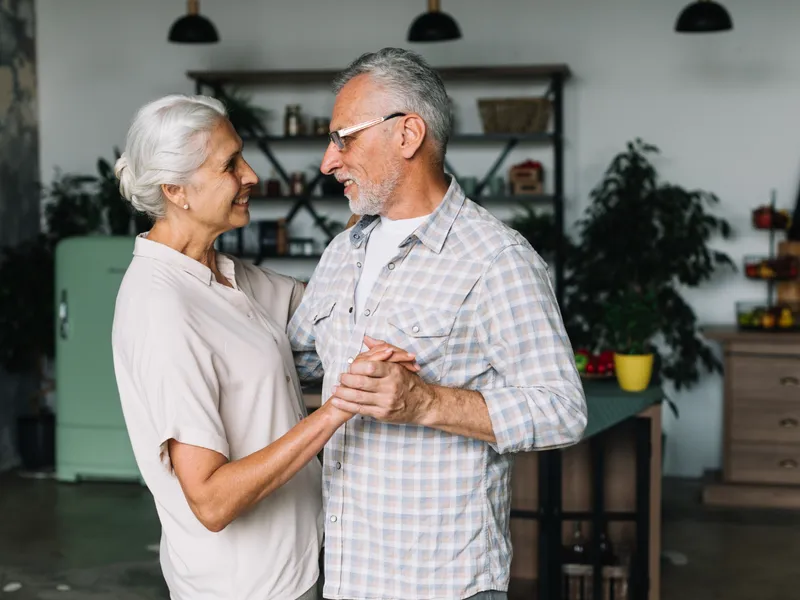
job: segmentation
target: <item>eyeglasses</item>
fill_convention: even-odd
[[[340,151],[345,149],[345,145],[344,138],[357,132],[381,123],[387,120],[401,116],[406,116],[406,113],[401,112],[397,112],[389,115],[345,128],[329,133],[329,138],[331,142],[335,144]]]

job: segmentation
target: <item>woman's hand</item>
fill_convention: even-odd
[[[415,359],[415,355],[388,343],[365,336],[364,342],[368,349],[367,351],[360,354],[355,358],[352,365],[360,362],[375,361],[397,363],[413,373],[419,372],[420,368]]]
[[[368,350],[359,354],[350,366],[360,363],[367,362],[389,362],[398,364],[412,373],[416,373],[421,369],[415,360],[415,355],[385,342],[365,336],[364,342]],[[332,417],[340,424],[342,424],[354,416],[354,413],[349,412],[335,406],[331,402],[327,402],[323,405],[330,412]]]

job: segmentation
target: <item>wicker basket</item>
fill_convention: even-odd
[[[525,98],[484,99],[478,99],[478,105],[483,127],[485,133],[507,133],[524,134],[545,132],[549,123],[551,111],[551,102],[547,98],[527,97]]]

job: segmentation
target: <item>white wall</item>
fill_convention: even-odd
[[[41,102],[42,179],[49,181],[56,166],[66,170],[91,171],[98,156],[110,156],[114,145],[122,145],[129,120],[137,107],[159,94],[194,91],[184,71],[205,68],[340,68],[360,53],[390,45],[416,48],[435,65],[566,62],[575,73],[567,88],[567,218],[574,219],[586,205],[588,193],[615,152],[636,135],[661,147],[664,157],[658,162],[664,177],[684,185],[714,190],[722,200],[722,212],[739,231],[736,241],[721,246],[738,261],[745,254],[767,252],[766,237],[749,229],[748,212],[776,187],[780,204],[791,208],[800,180],[800,112],[800,38],[797,34],[800,10],[798,2],[724,0],[736,23],[733,33],[688,37],[673,33],[674,20],[687,0],[641,2],[634,0],[497,0],[448,0],[443,7],[458,19],[465,37],[459,42],[419,47],[404,42],[407,26],[426,3],[422,0],[358,0],[274,2],[250,0],[204,0],[202,10],[218,27],[223,41],[215,47],[178,47],[165,42],[169,25],[186,7],[181,0],[138,0],[132,3],[103,0],[38,0],[38,41]],[[679,422],[668,421],[667,471],[697,477],[704,469],[718,467],[721,424],[721,381],[715,375],[689,392],[674,395],[682,413]],[[735,299],[761,299],[763,287],[734,274],[688,294],[701,322],[733,322]],[[472,97],[487,90],[459,88],[452,93],[462,101],[464,129],[479,127]],[[491,157],[487,151],[452,149],[455,164],[477,169]],[[325,114],[332,102],[322,90],[301,99],[305,106]],[[311,150],[287,150],[291,166],[306,167],[318,158]],[[292,95],[288,93],[273,100],[279,117]],[[254,154],[250,155],[264,176],[265,163]],[[527,149],[516,156],[538,156],[538,151]]]

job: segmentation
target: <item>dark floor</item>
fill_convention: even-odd
[[[168,598],[152,546],[158,542],[160,531],[150,496],[145,488],[132,484],[58,484],[48,480],[31,480],[8,474],[0,475],[0,598],[12,600],[147,600]],[[686,564],[677,565],[668,560],[663,561],[662,600],[791,600],[800,597],[796,575],[800,546],[800,513],[707,509],[698,504],[699,485],[696,481],[665,480],[663,546],[666,553],[677,552],[677,563],[685,556]]]

